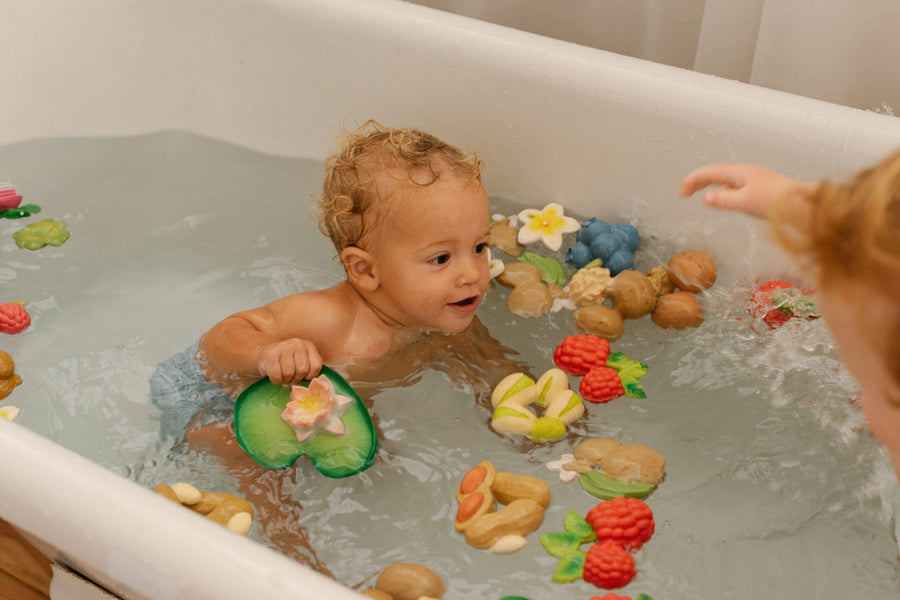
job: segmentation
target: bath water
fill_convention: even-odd
[[[656,518],[656,534],[635,556],[637,578],[618,593],[667,600],[778,598],[897,598],[900,577],[890,512],[895,483],[885,453],[868,432],[856,403],[856,385],[843,369],[822,321],[792,321],[774,332],[751,320],[746,309],[752,279],[724,274],[702,298],[707,320],[700,329],[663,331],[646,318],[628,321],[625,335],[612,348],[650,365],[642,381],[647,399],[622,398],[588,408],[565,440],[540,446],[495,434],[488,426],[491,412],[437,371],[426,371],[408,385],[382,390],[371,400],[380,433],[379,461],[357,477],[335,480],[320,476],[306,459],[298,461],[292,499],[304,508],[290,525],[304,531],[310,548],[302,548],[339,581],[354,587],[370,586],[381,569],[398,561],[427,565],[447,583],[447,598],[587,598],[602,591],[581,581],[563,586],[550,581],[557,561],[540,547],[539,535],[562,529],[567,510],[583,515],[598,502],[575,483],[564,484],[545,467],[586,437],[609,437],[654,448],[667,458],[667,477],[647,501]],[[239,485],[218,458],[158,442],[158,411],[149,400],[148,380],[159,362],[182,351],[222,317],[294,292],[328,287],[342,279],[332,247],[309,218],[310,195],[317,193],[323,171],[321,163],[273,156],[190,134],[167,132],[136,137],[37,140],[0,147],[0,175],[43,212],[24,221],[0,220],[0,275],[4,301],[25,300],[34,324],[27,332],[1,339],[25,382],[3,403],[21,406],[20,424],[144,486],[187,481],[207,490],[239,493]],[[467,469],[488,458],[500,470],[538,477],[551,485],[553,499],[541,527],[519,553],[502,557],[469,547],[453,527],[456,488]],[[570,310],[526,320],[505,310],[507,290],[494,283],[478,315],[499,342],[514,349],[537,375],[551,367],[554,346],[575,330]],[[11,233],[42,217],[65,220],[72,235],[64,245],[31,252],[15,247]],[[662,232],[646,232],[636,260],[644,272],[677,251]],[[493,211],[511,215],[521,207],[493,197]],[[250,536],[266,546],[272,543],[258,521]]]

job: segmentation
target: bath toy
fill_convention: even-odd
[[[660,296],[651,316],[652,321],[657,325],[663,328],[680,330],[699,327],[704,321],[704,315],[702,306],[698,298],[692,293],[684,291],[679,291]]]
[[[41,212],[41,208],[37,205],[31,204],[19,205],[12,207],[0,209],[0,218],[14,219],[25,218],[37,213]],[[21,195],[17,197],[21,199]]]
[[[66,228],[66,223],[60,220],[46,219],[29,225],[13,234],[14,241],[18,247],[34,251],[42,248],[47,245],[59,246],[69,239],[70,235]]]
[[[651,538],[655,530],[655,524],[652,511],[644,502],[635,498],[618,497],[610,500],[600,502],[587,513],[585,520],[592,526],[599,542],[612,541],[628,550],[637,551]]]
[[[656,305],[657,299],[655,288],[647,275],[633,270],[623,270],[612,279],[609,290],[609,294],[615,308],[625,319],[637,318],[649,314]]]
[[[22,379],[19,375],[15,373],[15,362],[7,352],[0,350],[0,401],[11,394],[15,387],[22,383]]]
[[[21,195],[17,194],[12,185],[8,182],[0,182],[0,210],[14,209],[18,207],[22,199]]]
[[[509,311],[523,317],[534,317],[543,315],[550,311],[556,298],[561,297],[563,294],[559,287],[552,283],[546,283],[540,269],[534,265],[526,262],[513,262],[505,265],[504,271],[497,277],[497,281],[505,286],[513,288],[507,300],[507,307]]]
[[[561,482],[566,483],[578,478],[583,489],[595,497],[606,500],[616,497],[632,497],[642,499],[650,495],[662,479],[665,471],[665,459],[660,454],[648,447],[639,445],[624,445],[613,439],[592,439],[581,443],[576,447],[573,454],[563,454],[560,460],[548,462],[546,466],[550,470],[559,473]],[[597,471],[594,467],[598,467],[603,471]]]
[[[624,334],[625,322],[618,310],[603,305],[596,304],[581,307],[575,310],[573,315],[577,329],[581,332],[595,335],[609,341],[616,341]]]
[[[378,600],[404,600],[441,599],[446,591],[446,587],[443,581],[432,571],[426,567],[413,563],[396,563],[386,568],[379,574],[374,587],[362,591],[363,594]]]
[[[587,582],[604,589],[615,589],[623,587],[632,581],[636,573],[634,560],[630,553],[620,545],[610,540],[599,542],[591,546],[586,555],[582,578]]]
[[[10,406],[0,407],[0,417],[13,422],[16,421],[19,416],[21,411],[19,407],[8,405]]]
[[[501,260],[493,258],[491,252],[490,247],[488,250],[488,254],[489,274],[491,279],[495,278],[502,274],[505,269],[505,264]]]
[[[651,538],[655,528],[652,512],[646,504],[634,498],[616,498],[601,503],[591,509],[585,518],[570,510],[565,517],[565,531],[547,533],[540,537],[541,544],[549,554],[560,559],[552,580],[558,583],[570,583],[581,577],[587,582],[606,589],[616,589],[627,585],[633,578],[636,572],[635,563],[629,551],[636,551]],[[585,543],[593,543],[587,552],[580,551],[580,546]]]
[[[573,454],[568,453],[564,453],[559,460],[551,461],[545,464],[548,470],[558,473],[561,483],[569,483],[577,478],[579,474],[579,469],[586,471],[591,470],[591,466],[577,463]]]
[[[584,376],[579,387],[579,394],[586,400],[596,403],[604,403],[623,395],[634,398],[646,398],[646,394],[638,381],[648,370],[647,365],[628,359],[622,352],[610,352],[609,341],[591,334],[579,334],[574,336],[567,336],[556,348],[553,359],[555,364],[564,371],[571,374]]]
[[[565,216],[563,206],[557,203],[549,203],[542,210],[526,209],[517,214],[521,224],[518,233],[517,239],[519,243],[524,245],[541,240],[550,251],[558,251],[562,244],[562,234],[577,232],[580,226],[575,219]]]
[[[661,454],[646,446],[633,444],[622,444],[616,440],[603,438],[596,438],[583,441],[573,449],[574,460],[590,467],[598,466],[609,476],[625,483],[641,483],[657,486],[665,474],[665,459]]]
[[[668,276],[672,283],[680,290],[693,293],[697,293],[709,288],[715,283],[717,276],[716,264],[708,253],[700,250],[685,250],[672,256],[668,262],[667,267]]]
[[[772,329],[778,328],[792,318],[816,319],[820,316],[815,302],[814,291],[804,290],[785,282],[774,280],[762,285],[754,292],[751,307],[751,313],[756,318],[760,318]]]
[[[647,275],[652,285],[657,296],[658,297],[675,291],[675,287],[668,275],[668,271],[666,267],[662,265],[658,265],[649,270]]]
[[[511,226],[508,218],[502,218],[490,222],[490,236],[489,245],[502,251],[508,255],[516,258],[522,255],[526,247],[518,242],[518,228]]]
[[[13,334],[20,333],[28,328],[31,322],[29,314],[22,303],[18,302],[6,302],[0,304],[0,333]]]
[[[537,478],[505,472],[497,472],[490,461],[482,461],[465,474],[455,494],[460,505],[454,522],[455,529],[465,535],[467,544],[479,549],[485,549],[498,554],[506,554],[518,551],[528,543],[524,536],[536,530],[543,523],[545,507],[549,506],[551,496],[549,486]],[[504,508],[496,511],[497,503],[504,504]]]
[[[611,350],[609,341],[592,335],[584,334],[573,336],[568,336],[555,349],[553,360],[556,365],[565,372],[575,375],[584,375],[593,368],[599,366],[605,366]]]
[[[524,252],[518,259],[519,262],[524,262],[532,265],[538,268],[544,281],[559,286],[565,285],[567,278],[564,267],[553,257],[542,256],[529,252]]]
[[[536,382],[523,373],[512,373],[499,382],[492,393],[491,400],[494,411],[490,427],[502,434],[524,434],[533,441],[539,443],[561,439],[565,434],[567,425],[580,417],[585,411],[581,398],[569,389],[567,375],[561,369],[551,369],[544,373]],[[543,415],[539,418],[528,407],[533,404],[544,409]]]
[[[158,485],[153,491],[168,499],[194,511],[238,534],[247,536],[251,528],[254,515],[253,506],[245,500],[231,494],[206,492],[186,483],[176,483],[171,485],[163,484]]]
[[[264,467],[276,469],[290,467],[302,454],[310,457],[316,469],[326,476],[338,478],[353,475],[366,469],[374,462],[378,445],[373,424],[366,408],[354,390],[335,371],[323,366],[322,374],[311,382],[305,382],[307,390],[301,391],[297,389],[304,386],[287,387],[274,384],[267,377],[257,381],[241,393],[235,404],[234,427],[237,440],[243,449],[257,462]],[[294,426],[282,417],[285,412]]]
[[[618,374],[614,369],[607,367],[595,367],[585,374],[579,387],[579,391],[587,400],[597,403],[603,403],[621,396],[625,394],[625,390],[621,380]]]
[[[568,284],[570,297],[580,306],[602,304],[609,294],[609,289],[612,284],[612,276],[609,270],[599,265],[600,261],[595,261],[580,269],[573,275]]]
[[[578,232],[577,240],[567,251],[565,261],[580,269],[594,260],[599,259],[604,267],[610,270],[611,274],[615,275],[624,270],[634,268],[633,255],[639,245],[640,237],[636,228],[629,224],[612,224],[597,218],[590,218],[584,222]]]

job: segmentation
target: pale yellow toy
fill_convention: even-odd
[[[528,543],[524,536],[536,531],[543,522],[545,509],[549,506],[551,497],[549,485],[537,478],[505,472],[497,472],[491,462],[483,461],[467,472],[455,494],[460,505],[454,522],[457,531],[464,534],[469,545],[479,549],[486,549],[495,554],[508,554],[518,551]],[[503,509],[497,510],[497,503],[505,505]]]
[[[494,410],[491,426],[497,433],[526,435],[531,440],[538,443],[558,440],[565,436],[567,426],[581,416],[585,410],[584,404],[579,396],[570,389],[566,373],[559,369],[551,369],[544,373],[536,382],[523,373],[514,373],[504,378],[494,389],[491,400]],[[532,404],[543,409],[543,415],[539,417],[528,407]]]
[[[251,528],[254,516],[254,510],[251,504],[243,499],[231,494],[205,492],[187,483],[176,483],[172,485],[160,484],[153,491],[169,499],[198,513],[236,533],[247,536]]]

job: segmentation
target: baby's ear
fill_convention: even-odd
[[[368,252],[360,248],[351,246],[343,249],[340,256],[350,282],[359,289],[370,292],[374,291],[378,288],[379,283],[374,264],[374,257]]]

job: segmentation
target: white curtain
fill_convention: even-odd
[[[900,0],[412,0],[416,3],[518,29],[636,57],[859,108],[900,114]]]

